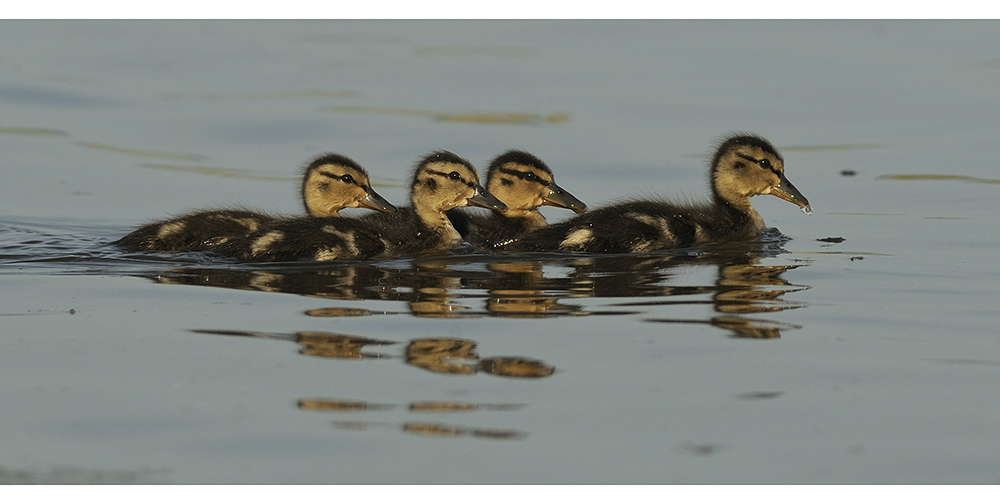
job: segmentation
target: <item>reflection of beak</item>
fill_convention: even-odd
[[[543,205],[549,205],[573,210],[576,214],[581,214],[587,211],[587,205],[554,183],[548,186],[550,191],[549,195],[544,198]]]
[[[773,195],[802,207],[806,207],[810,205],[807,199],[782,174],[778,185],[771,188],[770,193]]]
[[[503,212],[507,212],[508,206],[498,199],[481,186],[477,184],[475,194],[467,200],[469,204]]]
[[[387,213],[395,213],[399,210],[372,189],[368,188],[366,197],[359,202],[359,206]]]

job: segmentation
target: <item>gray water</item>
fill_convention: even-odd
[[[1000,27],[997,22],[693,21],[68,22],[0,21],[0,324],[0,481],[20,483],[1000,483],[999,211]],[[206,254],[126,253],[109,244],[138,225],[194,209],[239,206],[296,215],[299,168],[323,151],[346,153],[368,169],[381,195],[402,204],[408,171],[420,155],[450,149],[481,167],[509,147],[527,150],[547,161],[561,185],[594,208],[630,197],[704,198],[707,157],[721,135],[750,130],[771,140],[784,155],[787,176],[812,202],[813,216],[768,195],[753,200],[771,230],[758,240],[637,256],[489,254],[464,249],[437,257],[351,264],[241,265]],[[561,209],[544,209],[551,222],[570,217]]]

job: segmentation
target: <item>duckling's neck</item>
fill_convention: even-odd
[[[765,226],[762,217],[753,207],[749,198],[758,192],[750,192],[746,187],[734,183],[732,174],[728,171],[722,172],[717,169],[712,173],[712,190],[716,207],[723,208],[732,215],[735,221],[743,221],[757,230],[763,230]],[[727,172],[730,176],[724,176]]]
[[[339,217],[339,210],[351,205],[347,202],[332,202],[316,197],[310,199],[307,193],[304,202],[305,209],[307,214],[312,217]]]
[[[447,217],[444,211],[428,205],[420,205],[418,201],[413,201],[413,207],[415,213],[423,225],[433,232],[440,236],[445,246],[452,247],[462,243],[462,237]]]
[[[528,231],[547,226],[547,222],[544,216],[536,209],[525,210],[509,209],[506,213],[494,212],[494,214],[505,218],[522,220],[526,232]]]
[[[762,217],[753,207],[748,197],[742,196],[738,196],[734,198],[726,199],[717,194],[716,197],[716,207],[723,209],[733,217],[734,221],[743,220],[747,222],[756,230],[760,231],[766,228]]]

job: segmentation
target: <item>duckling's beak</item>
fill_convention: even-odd
[[[387,213],[395,213],[399,210],[372,189],[368,188],[366,197],[359,202],[359,206]]]
[[[474,195],[468,199],[468,204],[499,211],[505,213],[508,209],[507,205],[498,199],[481,186],[476,183],[476,191]]]
[[[549,205],[573,210],[576,214],[581,214],[587,211],[588,206],[571,194],[552,182],[548,187],[550,191],[549,195],[544,198],[543,205]]]
[[[770,194],[795,204],[801,207],[809,207],[809,203],[806,197],[801,194],[798,189],[781,174],[779,184],[770,189]]]

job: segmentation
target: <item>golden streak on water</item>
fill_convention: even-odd
[[[87,148],[122,154],[146,157],[177,160],[198,161],[205,159],[205,155],[166,152],[127,148],[91,142],[76,142],[74,144]]]
[[[42,128],[20,127],[0,127],[0,134],[9,135],[36,136],[68,136],[68,133],[60,130]]]
[[[343,90],[303,90],[301,91],[287,91],[252,93],[234,93],[230,94],[220,93],[172,93],[164,95],[164,100],[169,101],[185,100],[198,101],[261,101],[291,99],[326,98],[354,98],[359,96],[359,92]]]
[[[567,122],[570,118],[570,114],[556,114],[542,115],[518,113],[482,113],[480,114],[463,114],[445,115],[438,118],[439,121],[448,122],[464,122],[486,124],[521,124],[544,123],[556,123]]]
[[[364,113],[381,114],[402,115],[425,116],[435,117],[440,113],[431,111],[412,109],[386,107],[364,106],[330,106],[323,109],[334,112],[345,112]]]
[[[294,177],[289,177],[268,175],[229,168],[198,166],[175,165],[167,164],[143,164],[142,166],[150,168],[173,171],[196,173],[208,175],[242,179],[284,181],[296,181],[300,179]]]
[[[409,186],[408,184],[400,182],[388,182],[374,181],[370,182],[372,187],[385,188],[408,188]]]
[[[557,123],[568,122],[571,118],[571,114],[565,113],[540,114],[522,113],[458,113],[400,108],[364,106],[331,106],[324,109],[333,112],[345,112],[428,117],[441,122],[458,122],[484,124],[524,124]]]

